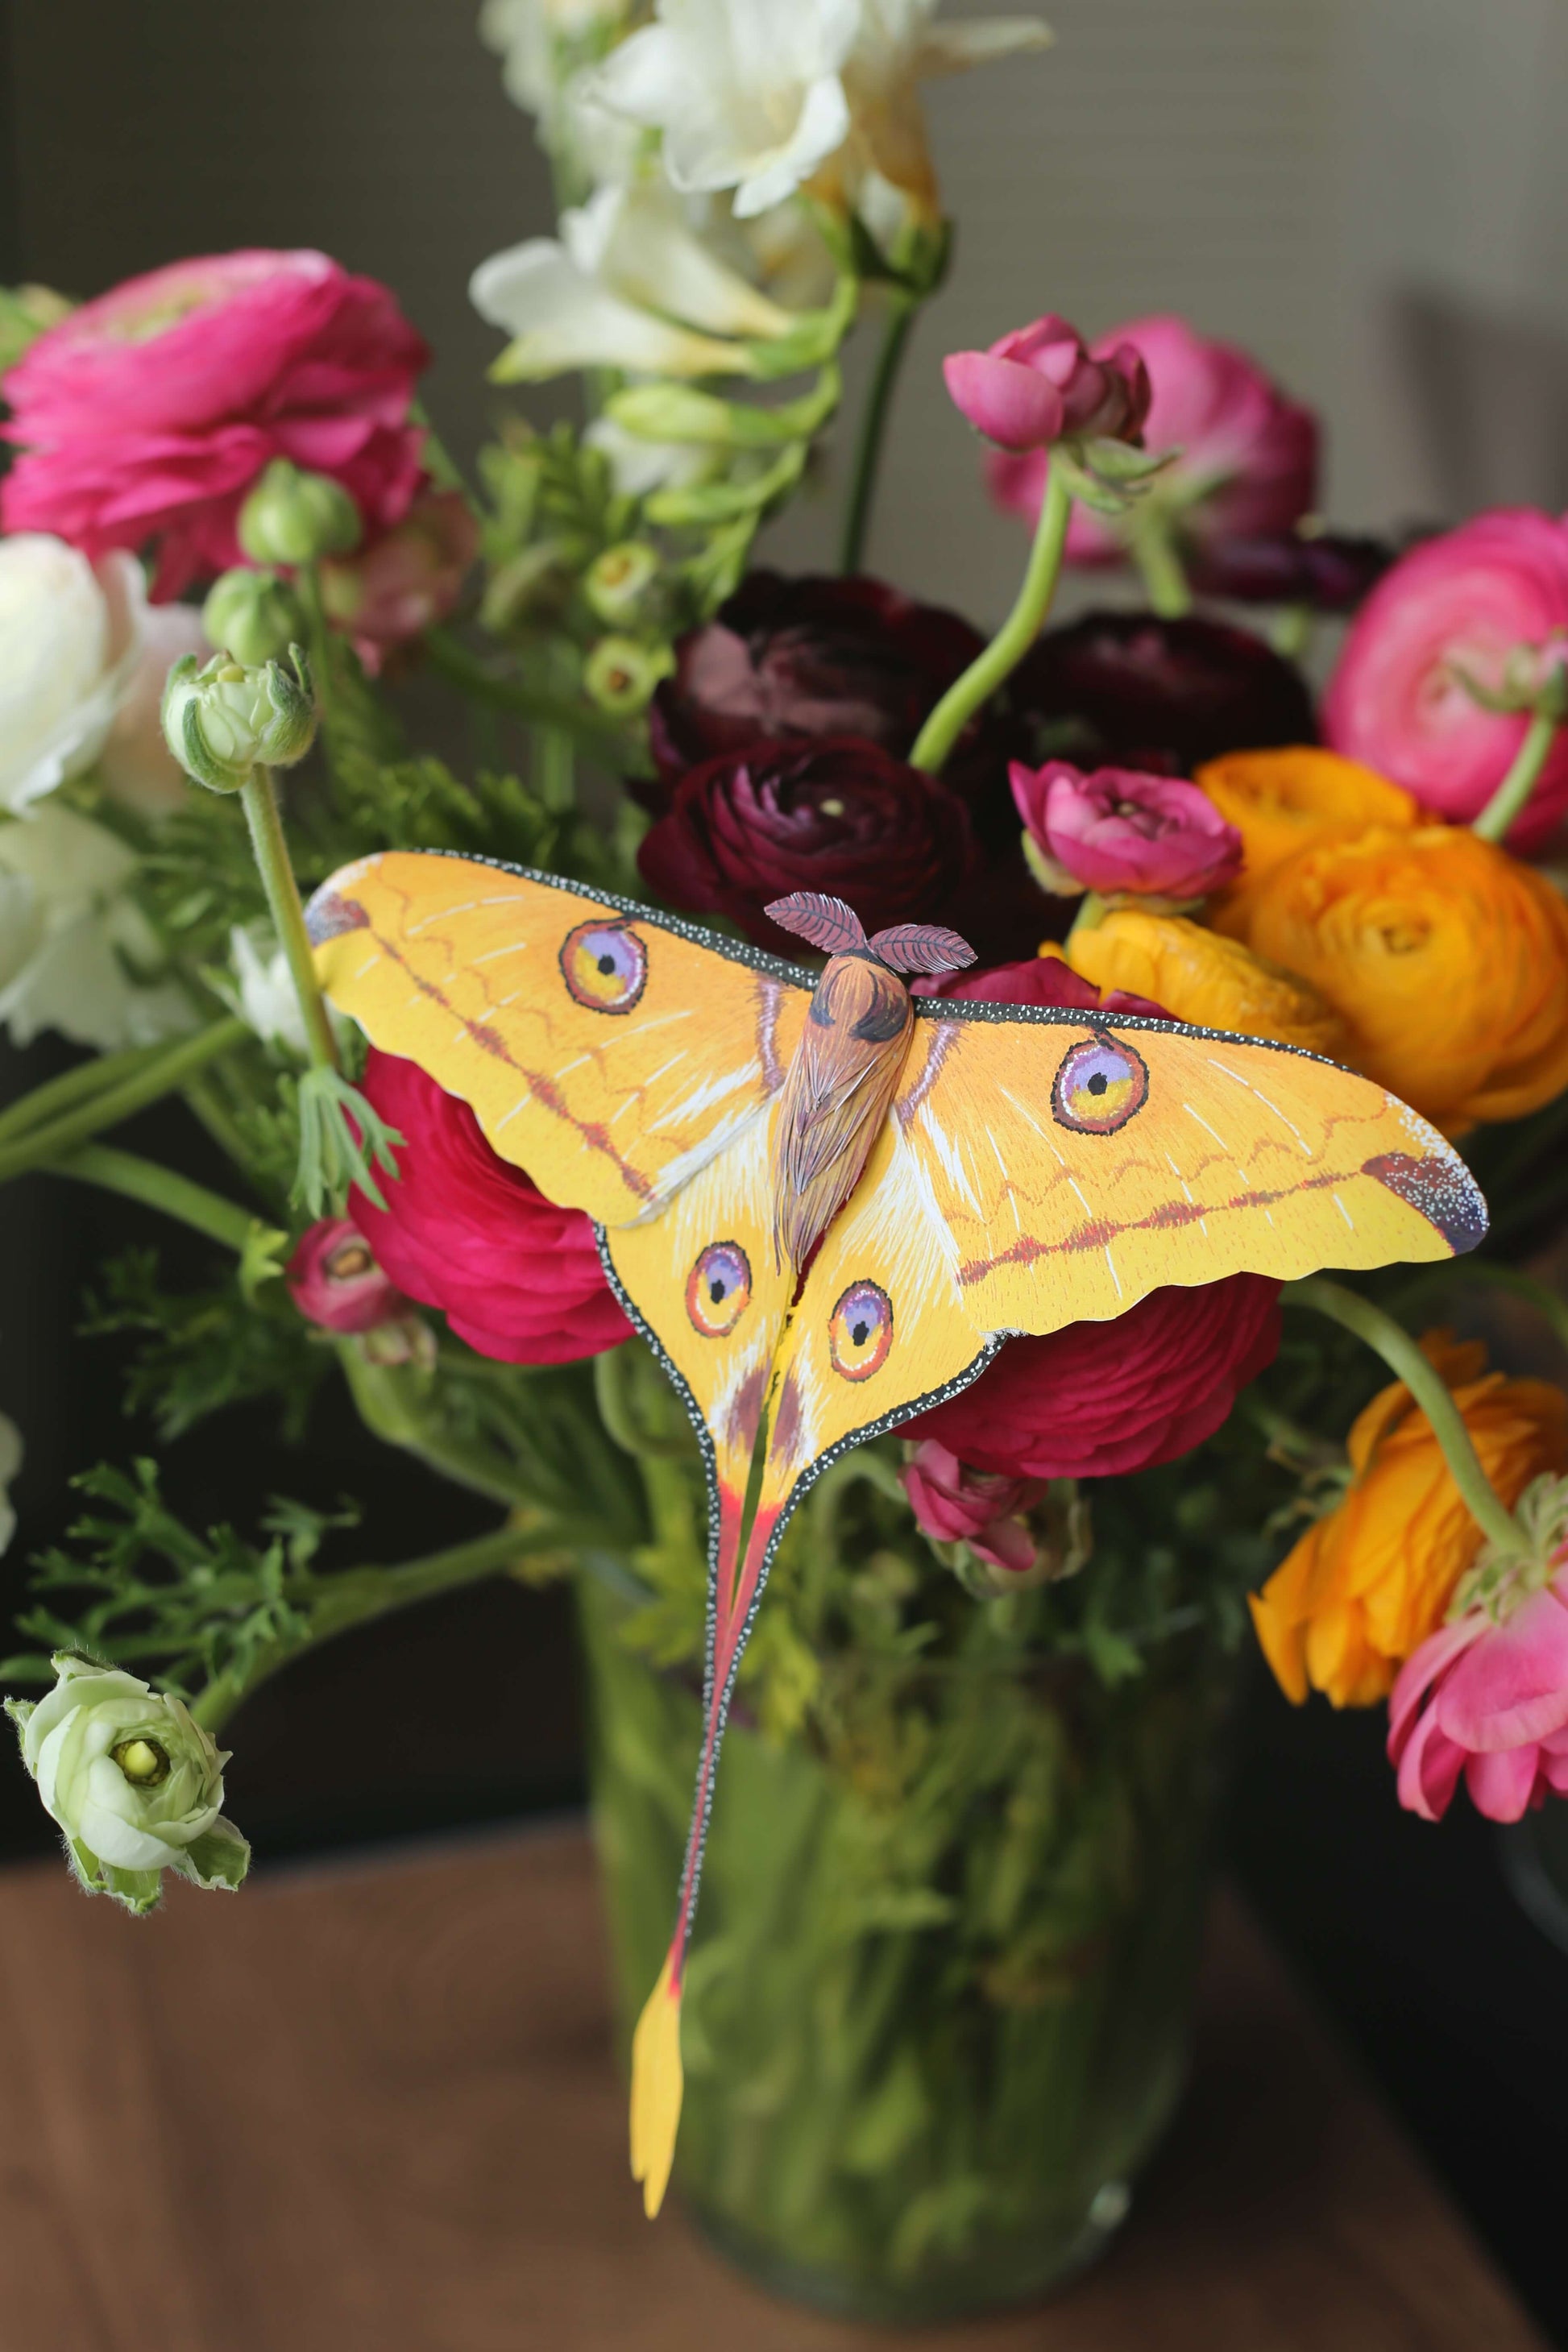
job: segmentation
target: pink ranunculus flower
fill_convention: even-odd
[[[285,1281],[297,1309],[310,1321],[336,1334],[362,1334],[408,1313],[409,1301],[385,1276],[356,1226],[347,1217],[320,1219],[303,1234],[285,1268]]]
[[[1008,770],[1014,798],[1031,840],[1048,860],[1086,888],[1103,893],[1137,893],[1183,901],[1205,896],[1234,878],[1242,863],[1242,836],[1221,814],[1199,787],[1184,780],[1112,768],[1085,773],[1065,761],[1050,761],[1036,771],[1014,761]]]
[[[1317,487],[1319,433],[1314,413],[1286,395],[1247,354],[1227,344],[1201,335],[1179,316],[1159,313],[1112,330],[1090,347],[1091,360],[1133,351],[1144,362],[1150,389],[1143,439],[1152,452],[1179,447],[1181,454],[1159,477],[1155,497],[1179,509],[1181,530],[1191,541],[1250,541],[1289,533],[1313,506]],[[997,503],[1034,521],[1044,492],[1044,467],[1038,457],[1001,457],[991,460],[990,487]],[[1124,549],[1124,534],[1111,522],[1079,506],[1072,515],[1067,551],[1070,561],[1088,563],[1115,561]]]
[[[972,1469],[942,1443],[929,1438],[919,1444],[900,1475],[918,1523],[925,1534],[939,1542],[963,1542],[985,1564],[1022,1578],[1037,1566],[1039,1549],[1025,1516],[1047,1492],[1045,1480],[1002,1476]]]
[[[388,653],[446,619],[455,607],[479,550],[479,524],[465,497],[458,490],[426,489],[394,529],[351,556],[325,560],[321,567],[323,603],[331,621],[352,639],[366,667],[375,673]]]
[[[1373,767],[1442,816],[1464,823],[1479,814],[1508,771],[1529,724],[1527,714],[1489,711],[1467,690],[1466,677],[1497,688],[1527,648],[1542,665],[1568,657],[1568,523],[1534,509],[1498,509],[1412,549],[1384,576],[1350,628],[1322,709],[1324,737],[1333,750]],[[1568,734],[1559,734],[1525,811],[1509,834],[1509,846],[1527,850],[1543,841],[1568,810]]]
[[[420,486],[422,430],[409,420],[414,386],[429,353],[385,288],[313,251],[248,250],[181,262],[121,285],[37,339],[2,383],[12,415],[5,435],[22,449],[0,491],[0,520],[6,530],[50,530],[95,558],[111,549],[156,549],[159,600],[243,561],[235,527],[240,503],[267,465],[279,457],[336,480],[353,499],[373,538],[405,515]]]
[[[952,352],[942,362],[949,394],[968,421],[1003,451],[1042,453],[1059,439],[1090,436],[1139,442],[1150,400],[1149,381],[1136,350],[1107,339],[1091,354],[1074,328],[1059,317],[1048,315],[1000,339],[986,350]]]
[[[1432,1821],[1445,1814],[1462,1773],[1477,1810],[1495,1821],[1514,1822],[1552,1792],[1568,1795],[1568,1563],[1500,1622],[1479,1607],[1440,1627],[1411,1656],[1398,1676],[1390,1697],[1389,1758],[1397,1769],[1399,1799],[1406,1808]]]

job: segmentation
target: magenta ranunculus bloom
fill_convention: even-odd
[[[1514,1822],[1552,1792],[1568,1795],[1568,1565],[1545,1587],[1529,1597],[1500,1622],[1479,1609],[1440,1627],[1410,1656],[1390,1696],[1389,1759],[1397,1769],[1400,1801],[1429,1821],[1444,1815],[1462,1775],[1478,1811],[1495,1821]]]
[[[1322,708],[1324,736],[1332,749],[1375,769],[1443,816],[1464,823],[1479,814],[1506,773],[1529,724],[1526,715],[1488,711],[1465,688],[1463,672],[1495,688],[1522,648],[1548,660],[1568,658],[1568,524],[1534,509],[1493,510],[1414,548],[1398,562],[1373,592],[1350,629]],[[1529,849],[1548,835],[1568,809],[1568,736],[1558,736],[1527,808],[1510,833],[1510,846]]]
[[[454,1333],[481,1354],[507,1362],[563,1362],[600,1353],[631,1337],[631,1328],[606,1281],[588,1216],[549,1202],[523,1171],[502,1160],[488,1142],[470,1107],[448,1095],[413,1062],[372,1049],[362,1087],[374,1108],[405,1140],[396,1148],[399,1179],[382,1181],[385,1210],[377,1210],[358,1189],[349,1197],[353,1218],[385,1271],[410,1298],[444,1312]]]
[[[320,1219],[305,1231],[285,1267],[285,1282],[297,1308],[309,1320],[336,1334],[363,1334],[408,1311],[408,1302],[378,1265],[365,1239],[350,1218]]]
[[[1088,773],[1059,759],[1035,770],[1015,761],[1008,771],[1015,801],[1031,838],[1047,856],[1085,888],[1100,892],[1149,894],[1173,899],[1198,898],[1231,881],[1241,867],[1243,840],[1197,786],[1184,780],[1108,767]]]
[[[1074,329],[1062,319],[1051,314],[999,339],[985,351],[957,352],[943,359],[943,374],[950,395],[969,422],[1004,452],[1044,452],[1058,440],[1090,436],[1139,442],[1150,403],[1150,384],[1138,352],[1126,342],[1106,338],[1090,352]]]
[[[1320,436],[1314,413],[1289,398],[1247,354],[1227,344],[1202,336],[1175,314],[1156,314],[1114,329],[1089,348],[1094,361],[1134,351],[1142,360],[1151,389],[1142,439],[1152,452],[1179,447],[1181,454],[1158,479],[1161,499],[1181,496],[1181,529],[1192,541],[1268,539],[1290,530],[1315,503]],[[1012,456],[991,460],[990,488],[998,503],[1034,521],[1044,492],[1044,467],[1038,457]],[[1080,562],[1111,562],[1121,555],[1124,536],[1102,518],[1077,507],[1068,530],[1068,557]]]
[[[401,520],[420,488],[422,432],[408,416],[416,381],[430,354],[386,289],[316,252],[249,250],[184,261],[122,284],[40,336],[3,380],[12,415],[5,433],[22,450],[0,490],[0,520],[7,531],[51,531],[95,557],[113,548],[155,549],[161,601],[244,560],[235,533],[238,507],[268,462],[280,457],[334,479],[355,499],[370,539]]]
[[[1039,1549],[1024,1516],[1047,1492],[1044,1480],[1015,1479],[973,1470],[937,1440],[921,1442],[900,1475],[921,1531],[939,1542],[963,1541],[986,1564],[1021,1577],[1037,1565]]]

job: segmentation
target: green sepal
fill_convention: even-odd
[[[302,1202],[313,1218],[322,1214],[329,1202],[340,1208],[353,1184],[358,1186],[377,1209],[387,1206],[373,1171],[378,1167],[395,1179],[397,1173],[394,1147],[405,1141],[401,1133],[388,1127],[364,1096],[335,1069],[322,1066],[309,1068],[299,1080],[300,1157],[290,1200]]]
[[[260,1286],[268,1281],[282,1277],[285,1254],[289,1246],[289,1235],[254,1218],[244,1239],[237,1273],[238,1285],[247,1304],[254,1305]]]
[[[158,1906],[162,1894],[162,1871],[132,1871],[102,1863],[81,1841],[68,1836],[64,1842],[68,1860],[76,1881],[88,1895],[105,1895],[139,1917],[143,1916]]]
[[[732,520],[742,516],[760,516],[791,492],[803,475],[808,452],[805,443],[795,443],[785,448],[771,467],[744,483],[721,482],[681,489],[671,488],[656,493],[647,500],[646,511],[651,522],[666,527],[701,526]]]
[[[689,386],[663,383],[632,386],[612,396],[604,412],[610,420],[637,436],[660,442],[746,448],[771,448],[815,435],[831,416],[842,394],[841,374],[831,360],[822,367],[816,388],[797,399],[771,408],[723,399]]]
[[[180,1875],[205,1890],[237,1891],[248,1873],[251,1857],[250,1844],[234,1824],[220,1816],[210,1830],[194,1841],[184,1851],[184,1860],[175,1866]]]

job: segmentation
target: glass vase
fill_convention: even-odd
[[[1095,2257],[1126,2215],[1131,2186],[1174,2110],[1184,2075],[1232,1665],[1213,1633],[1191,1626],[1155,1645],[1137,1671],[1108,1683],[1082,1658],[1013,1653],[991,1641],[981,1656],[826,1658],[816,1702],[793,1733],[767,1738],[747,1717],[743,1683],[724,1749],[684,2000],[685,2099],[673,2185],[701,2231],[761,2284],[823,2309],[895,2322],[980,2312],[1047,2293]],[[627,1645],[628,1603],[585,1574],[578,1578],[589,1682],[593,1816],[605,1885],[623,2052],[668,1946],[699,1742],[699,1695],[692,1678],[657,1670]]]

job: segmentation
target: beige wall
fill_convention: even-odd
[[[1568,502],[1563,287],[1568,253],[1568,152],[1558,132],[1568,68],[1568,0],[1043,0],[1059,37],[1055,52],[937,87],[931,102],[942,169],[962,237],[953,281],[921,327],[891,444],[872,560],[914,586],[989,614],[1005,595],[1019,552],[1012,527],[988,515],[976,491],[973,445],[942,396],[939,354],[1052,307],[1095,329],[1156,306],[1246,342],[1331,420],[1330,505],[1342,520],[1374,524],[1509,496]],[[463,284],[477,257],[549,222],[546,176],[474,33],[472,0],[11,0],[21,250],[26,269],[82,293],[176,253],[245,242],[318,242],[394,283],[439,352],[430,404],[459,448],[476,441],[490,401],[479,375],[495,340],[468,313]],[[831,478],[775,542],[789,562],[824,561],[831,545]],[[984,0],[948,0],[953,14],[986,14]]]

